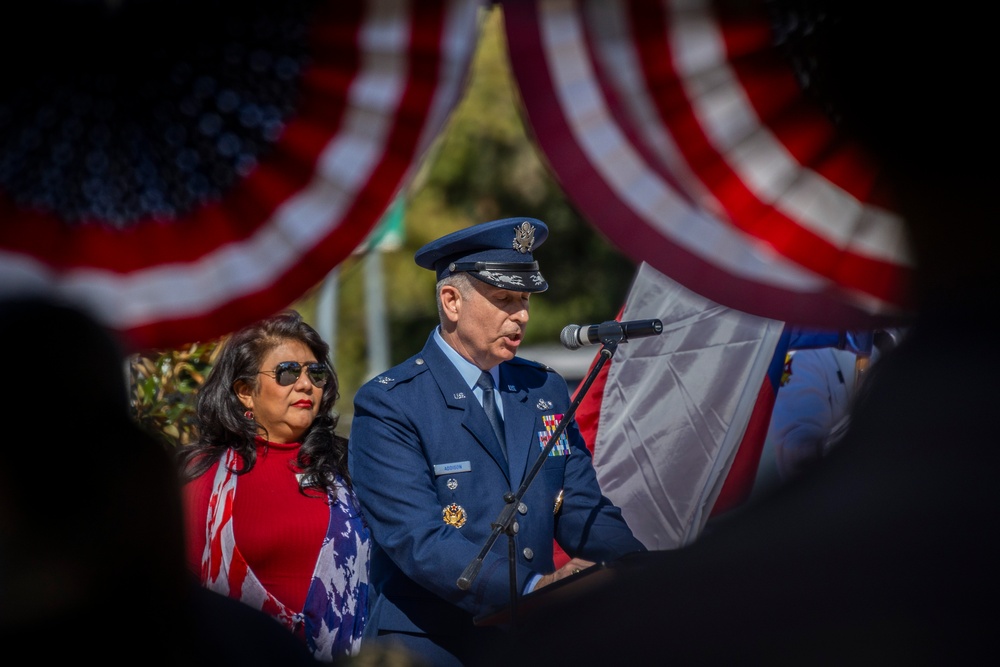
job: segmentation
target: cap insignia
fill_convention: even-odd
[[[515,234],[513,241],[513,249],[523,254],[531,252],[535,239],[535,227],[525,220],[524,222],[514,228]]]

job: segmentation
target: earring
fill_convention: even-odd
[[[252,410],[248,409],[247,409],[244,414],[245,418],[249,420],[253,420],[254,418],[254,414]]]

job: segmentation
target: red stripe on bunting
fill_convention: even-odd
[[[265,313],[281,309],[313,287],[334,267],[360,245],[388,207],[411,164],[437,87],[429,82],[435,81],[442,63],[440,49],[443,26],[442,6],[425,7],[414,16],[412,52],[416,55],[408,60],[410,67],[407,85],[387,143],[388,149],[381,157],[378,165],[342,217],[342,221],[307,252],[276,281],[264,289],[241,296],[213,310],[210,323],[198,316],[158,322],[134,329],[130,334],[140,348],[164,337],[174,340],[200,340],[198,336],[191,338],[193,333],[231,330]],[[283,146],[297,145],[305,151],[315,149],[318,136],[307,137],[309,130],[319,127],[321,118],[328,109],[323,102],[333,100],[328,94],[308,97],[302,108],[301,118]],[[323,78],[321,73],[306,78],[313,84]],[[301,160],[291,160],[301,165]]]
[[[346,90],[359,72],[357,30],[363,17],[363,3],[328,2],[317,12],[310,32],[311,66],[303,73],[301,100],[296,116],[289,119],[281,137],[252,173],[238,183],[218,202],[208,203],[175,220],[141,220],[120,231],[98,220],[71,226],[52,215],[18,209],[0,194],[0,213],[5,221],[0,227],[0,247],[34,256],[55,270],[89,266],[124,273],[166,263],[194,261],[227,244],[242,242],[266,223],[281,204],[312,181],[318,154],[339,130],[347,101]],[[440,7],[429,6],[429,17],[440,20]],[[373,227],[378,217],[361,225]],[[335,83],[339,89],[331,89],[329,83]]]
[[[658,0],[635,0],[629,4],[635,43],[646,81],[663,123],[669,129],[691,168],[721,203],[731,223],[740,229],[768,243],[784,256],[844,286],[904,307],[909,305],[908,285],[912,282],[912,271],[898,265],[845,251],[817,235],[755,195],[712,144],[684,90],[680,75],[673,67],[672,45],[666,32],[671,20]],[[766,14],[746,12],[734,16],[716,16],[729,53],[735,53],[733,65],[741,75],[740,80],[763,119],[776,118],[778,109],[796,100],[790,115],[809,108],[808,118],[798,121],[794,142],[800,159],[820,152],[819,145],[826,141],[828,149],[837,144],[832,138],[831,123],[806,101],[788,66],[777,59],[776,49],[772,46]],[[872,190],[870,168],[858,166],[863,179],[846,189],[854,194]],[[794,135],[777,130],[776,137],[788,140]],[[835,173],[842,174],[848,170],[841,168]]]
[[[120,331],[136,349],[173,347],[216,337],[289,305],[312,288],[358,247],[388,208],[424,146],[432,138],[460,94],[477,34],[477,4],[439,0],[420,3],[419,12],[407,3],[380,4],[360,1],[321,3],[309,26],[310,60],[300,79],[300,98],[279,139],[249,175],[230,189],[220,201],[204,205],[175,220],[141,220],[120,231],[102,223],[70,225],[55,217],[19,208],[0,194],[0,252],[10,260],[8,292],[21,283],[69,293],[96,306],[106,324]],[[399,89],[374,90],[373,108],[354,107],[350,96],[362,75],[384,76],[380,59],[392,59],[404,68]],[[341,175],[356,172],[340,139],[361,141],[366,173],[357,183]],[[360,136],[349,137],[348,112],[355,121],[374,114]],[[198,288],[197,280],[225,279],[230,266],[240,273],[227,281]],[[332,146],[341,151],[333,165],[318,162]],[[261,242],[270,234],[277,244],[272,262]],[[171,290],[173,281],[186,285],[186,290]],[[301,209],[284,206],[294,197]],[[328,190],[330,209],[323,212]]]
[[[580,146],[557,103],[549,70],[548,56],[541,44],[535,7],[530,3],[505,3],[505,18],[508,41],[511,45],[511,62],[521,100],[530,122],[528,129],[534,140],[543,151],[555,176],[583,216],[628,256],[638,262],[645,261],[664,274],[717,303],[769,318],[823,327],[868,326],[874,317],[839,295],[828,292],[798,292],[733,274],[712,261],[693,254],[635,213],[604,180]],[[664,218],[675,213],[663,210]]]

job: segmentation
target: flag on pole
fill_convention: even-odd
[[[594,381],[574,415],[594,455],[594,463],[603,492],[620,508],[637,538],[652,550],[672,549],[695,541],[712,512],[731,508],[743,501],[751,491],[782,368],[774,359],[783,360],[789,337],[782,322],[748,314],[719,305],[688,290],[644,262],[639,267],[619,319],[661,319],[663,334],[622,343]]]

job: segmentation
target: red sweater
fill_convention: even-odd
[[[296,475],[295,459],[299,443],[285,445],[268,443],[267,450],[262,443],[257,449],[258,459],[252,471],[238,478],[233,510],[233,530],[237,547],[256,576],[270,593],[287,606],[296,610],[302,610],[317,558],[330,521],[330,511],[325,497],[306,497],[299,492]],[[184,486],[184,496],[188,562],[191,569],[200,577],[202,556],[204,550],[208,507],[218,462],[204,474]]]

